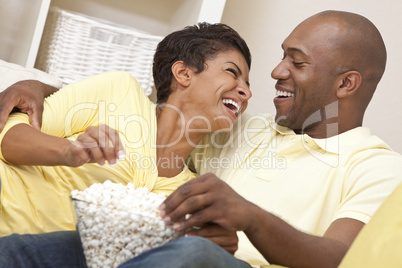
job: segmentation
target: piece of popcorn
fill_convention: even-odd
[[[74,204],[78,222],[77,225],[84,251],[88,267],[116,267],[124,262],[145,251],[163,244],[173,239],[180,237],[182,233],[175,231],[171,226],[166,224],[159,214],[159,206],[165,199],[164,194],[157,194],[149,192],[146,188],[141,188],[135,189],[134,185],[130,183],[126,186],[108,181],[106,181],[102,184],[98,183],[92,185],[83,191],[74,190],[71,194]]]

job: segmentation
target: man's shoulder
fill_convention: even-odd
[[[377,136],[372,134],[369,128],[363,127],[360,127],[353,129],[339,135],[336,139],[338,140],[340,151],[342,153],[350,153],[367,152],[371,152],[376,151],[385,153],[398,154],[392,150],[392,149],[384,140]]]
[[[340,144],[343,140],[344,144],[339,147],[344,151],[343,155],[344,161],[352,165],[356,165],[363,166],[367,169],[371,170],[375,169],[378,171],[391,172],[395,172],[401,176],[402,176],[402,155],[397,152],[393,151],[391,147],[382,139],[375,135],[371,134],[370,130],[366,128],[361,128],[355,132],[353,136],[347,137],[350,139],[342,140],[341,139]]]

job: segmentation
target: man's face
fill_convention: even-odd
[[[298,133],[304,132],[320,124],[319,120],[315,119],[318,112],[327,105],[337,100],[336,96],[337,58],[336,39],[335,39],[338,28],[337,24],[320,22],[318,18],[307,20],[300,24],[286,39],[282,45],[284,56],[282,60],[272,72],[271,76],[277,80],[276,87],[277,97],[273,100],[277,111],[276,118],[277,123],[295,130]]]

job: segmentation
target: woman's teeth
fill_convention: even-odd
[[[240,105],[234,101],[230,99],[223,99],[222,101],[225,106],[232,110],[232,112],[236,114],[237,116],[237,114],[240,110]]]

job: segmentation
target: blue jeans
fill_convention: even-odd
[[[71,231],[64,231],[35,235],[13,235],[0,238],[0,267],[27,268],[67,267],[86,268],[85,259],[79,237],[77,232]],[[190,268],[205,267],[212,268],[216,267],[247,268],[252,267],[241,260],[237,259],[220,247],[206,239],[199,237],[192,236],[190,237],[184,237],[170,242],[141,254],[119,266],[120,268],[151,267],[163,267],[176,268],[183,267]]]
[[[55,232],[36,235],[21,235],[15,234],[0,238],[0,267],[31,268],[45,268],[57,267],[66,268],[77,267],[87,268],[85,258],[78,234],[76,231],[64,231],[62,232]]]

